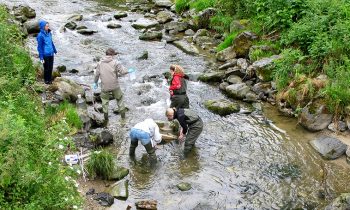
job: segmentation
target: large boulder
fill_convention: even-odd
[[[226,87],[226,91],[229,96],[236,99],[244,99],[249,91],[250,93],[250,88],[244,83],[236,83],[238,84],[233,84]]]
[[[198,22],[197,27],[200,28],[206,28],[210,25],[210,21],[211,17],[213,17],[217,13],[216,9],[212,8],[208,8],[202,11],[198,14],[198,19],[197,17]]]
[[[129,169],[126,168],[121,166],[116,166],[114,171],[112,175],[111,176],[110,178],[109,176],[109,180],[113,181],[117,181],[121,180],[129,174]]]
[[[133,28],[138,29],[148,29],[150,28],[159,26],[159,23],[157,21],[144,18],[142,18],[138,19],[136,22],[135,21],[132,25]]]
[[[105,146],[109,145],[113,143],[113,136],[111,132],[107,129],[102,128],[98,128],[90,131],[90,135],[89,136],[90,140],[94,145],[99,146]]]
[[[258,38],[254,33],[250,32],[246,31],[248,32],[243,32],[236,37],[233,41],[233,48],[238,58],[239,57],[247,57],[249,52],[249,50],[253,43],[253,41],[257,39]]]
[[[225,77],[225,73],[223,72],[208,72],[203,74],[198,77],[198,80],[205,82],[221,82],[224,77]]]
[[[155,200],[142,200],[144,201],[139,201],[135,202],[135,205],[137,209],[148,210],[157,210],[157,201]]]
[[[242,83],[242,78],[238,76],[234,75],[230,75],[226,80],[229,84],[235,84]]]
[[[152,0],[155,5],[159,7],[163,7],[170,8],[173,4],[174,3],[170,0]]]
[[[216,54],[216,58],[218,61],[225,62],[228,60],[230,60],[236,58],[236,54],[234,50],[233,51],[233,47],[229,47],[221,51]]]
[[[16,18],[21,17],[23,20],[35,18],[36,17],[36,13],[34,9],[26,5],[24,6],[25,5],[20,5],[18,6],[14,6],[13,8],[14,16],[16,16]]]
[[[333,137],[325,136],[323,136],[311,141],[310,143],[313,147],[316,150],[321,154],[323,158],[332,160],[337,158],[344,154],[345,153],[347,149],[347,145],[346,145],[339,140]]]
[[[337,123],[331,122],[333,123],[329,124],[328,129],[334,132],[339,132],[337,131],[343,132],[347,130],[348,128],[347,129],[347,125],[346,123],[342,121],[338,121]]]
[[[128,16],[126,12],[121,12],[119,11],[115,13],[114,16],[115,19],[120,19]]]
[[[325,210],[349,210],[350,208],[350,193],[343,193],[333,201],[329,205],[325,207]]]
[[[72,30],[76,29],[77,25],[74,21],[70,21],[72,22],[69,22],[65,24],[65,28],[67,28],[71,30]]]
[[[139,39],[142,40],[160,40],[162,37],[162,32],[160,31],[148,31],[144,33],[139,36]]]
[[[299,121],[302,126],[308,130],[313,132],[322,130],[326,128],[331,123],[333,118],[333,114],[329,113],[325,105],[316,103],[311,106],[311,107],[307,106],[303,108],[301,113],[299,116]]]
[[[68,17],[68,21],[81,21],[83,19],[83,15],[77,14],[76,15],[72,15],[69,19]]]
[[[36,20],[32,20],[34,21],[29,21],[24,24],[24,26],[26,29],[28,34],[32,34],[39,33],[40,31],[39,22]]]
[[[281,58],[279,55],[274,55],[268,58],[263,58],[259,60],[254,62],[252,65],[252,67],[255,72],[255,73],[260,80],[265,82],[267,81],[271,81],[272,79],[272,69],[274,61]]]
[[[219,65],[219,70],[225,70],[229,68],[234,67],[237,65],[237,59],[233,59],[226,62],[226,63],[220,66]]]
[[[55,94],[59,96],[64,100],[69,100],[67,101],[75,102],[77,99],[79,94],[80,95],[84,95],[84,90],[80,85],[73,81],[65,78],[59,77],[55,79],[52,86],[55,86],[54,90],[55,89],[56,90]]]
[[[182,32],[188,29],[189,26],[188,23],[184,22],[171,21],[173,22],[169,22],[164,25],[164,29],[167,31],[175,30],[179,32]]]
[[[239,104],[237,104],[228,100],[224,99],[219,99],[221,100],[207,100],[204,104],[206,108],[214,113],[218,114],[221,116],[225,116],[230,114],[235,113],[240,111],[240,107]]]
[[[173,20],[173,13],[169,11],[161,11],[157,14],[156,19],[160,24],[163,24],[169,22]]]
[[[128,189],[128,180],[121,180],[110,186],[109,193],[114,197],[118,199],[125,200],[127,199],[129,194]]]
[[[196,47],[184,40],[180,40],[178,41],[174,41],[173,43],[175,46],[183,51],[188,54],[194,55],[198,55],[199,53],[198,49]]]

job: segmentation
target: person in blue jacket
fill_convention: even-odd
[[[40,62],[43,64],[44,68],[44,78],[45,84],[51,84],[52,82],[52,73],[54,60],[54,56],[57,52],[57,51],[54,44],[52,40],[52,36],[51,31],[49,27],[49,23],[43,20],[39,21],[40,31],[37,37],[38,46],[37,49],[39,54]]]

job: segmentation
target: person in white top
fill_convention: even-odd
[[[138,141],[142,142],[141,143],[145,148],[151,159],[156,161],[155,146],[161,142],[162,138],[161,134],[160,134],[158,125],[157,125],[153,119],[148,118],[143,121],[138,123],[132,128],[131,127],[130,135],[131,141],[130,145],[129,154],[132,157],[134,157],[136,148],[138,145]]]

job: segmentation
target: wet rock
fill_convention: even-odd
[[[194,46],[186,41],[182,40],[178,41],[174,41],[173,44],[180,49],[186,53],[193,55],[198,55],[199,53],[198,49]]]
[[[28,34],[35,34],[40,32],[39,22],[36,20],[32,20],[34,21],[29,21],[24,24],[25,29],[26,29]]]
[[[76,14],[78,15],[74,15],[69,18],[68,17],[68,21],[81,21],[83,19],[83,15]]]
[[[236,84],[233,84],[226,87],[226,91],[229,96],[234,98],[237,99],[244,99],[247,93],[250,92],[250,88],[244,83],[240,83]]]
[[[65,28],[67,28],[71,30],[74,30],[77,26],[78,25],[74,22],[73,21],[69,22],[65,24]]]
[[[170,8],[173,4],[171,0],[152,0],[155,5],[159,7],[163,7]]]
[[[271,83],[267,82],[263,83],[264,82],[258,82],[260,83],[256,83],[252,88],[252,90],[255,94],[260,95],[261,93],[263,97],[266,97],[267,93],[268,95],[271,89]]]
[[[111,132],[107,129],[101,128],[95,128],[97,129],[90,130],[90,136],[89,134],[90,141],[96,145],[97,146],[105,146],[109,145],[113,143],[113,136]]]
[[[230,114],[239,112],[240,111],[240,107],[239,104],[237,104],[228,100],[224,99],[219,99],[221,100],[206,100],[204,104],[206,108],[214,113],[218,114],[221,116],[225,116]]]
[[[107,26],[107,28],[112,29],[120,28],[123,27],[119,24],[115,23],[109,23]]]
[[[260,189],[256,184],[252,183],[240,183],[239,186],[241,195],[242,194],[246,194],[253,195],[257,193],[257,192],[261,190]]]
[[[84,95],[84,91],[82,87],[75,82],[71,80],[65,78],[59,77],[60,78],[56,78],[53,83],[53,86],[57,87],[57,91],[54,93],[60,96],[65,100],[72,101],[70,102],[75,102],[77,99],[77,95]]]
[[[230,25],[230,33],[236,32],[237,31],[241,31],[245,29],[248,24],[249,20],[242,19],[244,20],[233,20]]]
[[[36,17],[36,13],[34,9],[26,5],[21,5],[17,6],[14,6],[13,8],[14,16],[19,17],[23,17],[21,18],[25,17],[25,19],[31,19]]]
[[[95,148],[94,147],[94,145],[90,142],[89,137],[87,133],[88,132],[83,132],[78,134],[77,134],[73,137],[75,145],[77,146],[75,147],[81,147],[91,149]]]
[[[193,36],[195,33],[192,29],[188,29],[185,31],[185,35],[189,36]]]
[[[161,11],[157,14],[156,19],[160,24],[163,24],[169,22],[173,20],[173,13],[168,11]]]
[[[244,32],[240,34],[233,40],[233,49],[237,56],[238,57],[243,57],[243,58],[248,56],[249,50],[252,45],[254,40],[257,40],[258,37],[253,33],[251,32]]]
[[[347,149],[347,145],[346,145],[339,140],[333,137],[325,136],[323,136],[311,141],[310,143],[313,147],[316,150],[320,153],[323,158],[332,160],[337,158],[344,154],[345,153]]]
[[[126,168],[121,166],[117,166],[115,169],[115,170],[112,175],[109,179],[109,180],[113,181],[117,181],[121,180],[129,174],[129,169]]]
[[[202,11],[198,14],[198,20],[197,18],[198,22],[198,28],[206,28],[210,25],[210,21],[211,17],[213,17],[217,12],[215,8],[208,8]]]
[[[254,93],[251,91],[249,91],[245,96],[245,98],[243,100],[246,102],[257,102],[258,98],[258,96]]]
[[[114,14],[114,18],[116,19],[120,19],[128,16],[128,14],[124,12],[118,12]]]
[[[226,61],[228,62],[224,64],[219,67],[219,70],[225,70],[229,68],[233,67],[237,65],[237,59],[233,59],[228,61]]]
[[[237,59],[237,65],[239,68],[244,70],[244,73],[245,71],[248,67],[248,65],[249,65],[247,60],[242,58],[238,58],[240,59]]]
[[[113,196],[108,193],[104,192],[102,192],[95,195],[94,200],[97,200],[98,202],[101,206],[108,206],[108,207],[114,204],[114,200]]]
[[[342,121],[338,121],[337,126],[333,121],[328,127],[328,129],[334,132],[341,131],[339,132],[343,132],[347,130],[347,125],[346,123]]]
[[[188,80],[191,81],[198,81],[199,76],[203,73],[200,72],[189,72],[191,73],[186,73],[187,77],[188,75]]]
[[[184,182],[182,182],[176,185],[179,190],[183,191],[187,191],[191,189],[192,188],[190,183]]]
[[[59,65],[61,66],[57,66],[57,71],[60,72],[65,72],[66,70],[66,66],[64,65]]]
[[[225,62],[225,61],[234,59],[235,57],[236,59],[236,54],[234,50],[233,51],[233,47],[229,47],[221,51],[216,54],[216,59],[219,61]]]
[[[194,39],[193,40],[194,43],[202,47],[203,49],[203,46],[208,45],[214,45],[212,44],[216,41],[211,37],[205,36],[199,36]]]
[[[91,125],[91,119],[88,115],[87,110],[83,109],[78,109],[78,112],[77,112],[81,122],[83,123],[83,129],[84,131],[88,131],[90,129]]]
[[[346,210],[350,209],[350,193],[343,193],[333,201],[324,209],[326,210]]]
[[[86,103],[92,103],[94,99],[94,95],[93,91],[89,89],[90,90],[85,90],[85,97]]]
[[[272,73],[273,73],[272,69],[274,61],[281,58],[279,55],[275,55],[268,58],[264,58],[254,62],[252,65],[253,68],[258,78],[262,81],[271,81],[272,79]]]
[[[182,32],[188,29],[188,24],[184,22],[180,22],[172,21],[173,22],[169,22],[164,25],[164,28],[166,31],[175,30],[179,32]]]
[[[225,82],[221,82],[223,83],[220,83],[219,88],[220,90],[225,91],[227,86],[229,86],[229,83]]]
[[[347,160],[347,161],[350,165],[350,147],[348,144],[346,152]]]
[[[86,192],[86,195],[91,195],[95,194],[95,189],[91,188]]]
[[[158,31],[148,31],[144,33],[139,36],[139,39],[142,40],[160,40],[162,37],[162,32]]]
[[[197,32],[193,35],[193,39],[197,39],[198,37],[205,36],[209,36],[209,34],[208,30],[204,29],[201,29],[197,30]]]
[[[242,79],[238,76],[234,75],[230,75],[226,80],[229,84],[235,84],[242,83]]]
[[[132,25],[133,28],[138,29],[148,29],[150,28],[159,26],[159,23],[156,21],[144,18],[142,18],[138,19],[136,22],[135,21]]]
[[[319,104],[314,104],[310,109],[309,106],[304,107],[299,117],[299,121],[301,125],[305,128],[310,131],[319,131],[325,129],[331,123],[333,118],[333,114],[329,113],[325,105]]]
[[[88,115],[92,121],[92,125],[96,127],[97,126],[102,126],[104,122],[104,116],[102,112],[101,111],[97,112],[96,110],[98,110],[97,108],[93,107],[88,107],[87,111]],[[96,103],[95,106],[97,105]],[[102,106],[101,107],[102,109]]]
[[[89,29],[79,29],[81,30],[77,30],[77,32],[83,35],[91,35],[95,33],[97,33],[97,31]]]
[[[217,209],[212,206],[208,204],[207,204],[200,203],[196,205],[192,210],[210,210]]]
[[[242,78],[246,76],[245,74],[239,67],[235,66],[235,67],[227,69],[225,72],[225,76],[227,77],[231,75],[235,75],[240,77]]]
[[[291,178],[296,178],[300,177],[301,173],[300,167],[296,165],[292,164],[287,164],[273,163],[262,173],[264,174],[271,177],[280,179]]]
[[[86,26],[79,26],[75,29],[77,30],[88,29]]]
[[[141,60],[147,60],[148,58],[148,53],[149,55],[148,51],[143,51],[142,55],[136,59]]]
[[[156,15],[151,13],[147,13],[143,16],[146,18],[156,18]]]
[[[157,201],[155,200],[145,200],[143,201],[139,201],[135,202],[135,205],[137,209],[150,210],[157,210]]]
[[[223,72],[208,72],[210,73],[205,73],[199,76],[198,79],[199,80],[205,82],[221,82],[224,77],[225,77],[225,73]]]
[[[128,198],[128,184],[129,180],[122,180],[115,183],[110,187],[110,191],[109,191],[112,196],[118,199],[125,200]]]
[[[74,74],[79,73],[79,70],[75,69],[72,69],[68,72]]]

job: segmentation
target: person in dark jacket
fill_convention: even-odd
[[[201,118],[193,111],[189,109],[184,109],[168,108],[166,111],[166,117],[167,117],[169,121],[171,121],[175,119],[179,122],[181,127],[180,130],[179,134],[179,138],[178,138],[180,142],[185,141],[184,153],[187,154],[191,151],[203,129],[203,122]],[[186,140],[185,138],[186,135]]]
[[[52,37],[51,31],[49,25],[49,23],[43,20],[42,19],[39,23],[40,31],[37,37],[37,42],[38,44],[37,49],[39,54],[40,62],[43,64],[44,68],[44,80],[45,84],[51,84],[52,82],[52,73],[54,60],[54,56],[57,52],[57,51],[53,42]]]
[[[171,65],[170,68],[170,73],[172,76],[170,80],[170,85],[169,89],[170,93],[170,98],[171,102],[170,107],[183,108],[189,108],[189,99],[187,95],[187,80],[186,82],[184,71],[182,67],[178,65]]]

